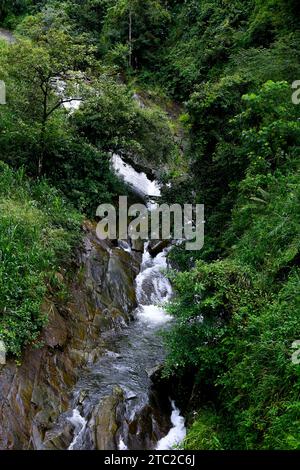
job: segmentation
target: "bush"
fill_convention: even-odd
[[[220,441],[220,429],[219,422],[220,420],[217,414],[212,410],[208,409],[204,409],[199,412],[196,417],[191,427],[183,444],[185,450],[223,450],[222,445]]]
[[[0,322],[0,338],[5,342],[8,353],[19,357],[24,346],[36,342],[42,328],[48,320],[41,310],[41,305],[48,289],[51,275],[65,267],[72,257],[72,250],[79,240],[81,216],[70,207],[62,198],[57,191],[52,188],[45,182],[34,183],[26,179],[22,171],[15,172],[11,170],[0,161]]]

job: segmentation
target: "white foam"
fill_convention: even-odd
[[[158,442],[157,445],[156,450],[171,450],[175,447],[179,446],[186,436],[186,431],[185,422],[184,418],[180,415],[180,411],[176,406],[174,401],[172,401],[172,410],[171,421],[173,426],[167,435]]]
[[[139,306],[137,310],[137,316],[139,320],[150,326],[154,326],[161,325],[170,321],[172,317],[166,313],[164,307],[170,300],[173,292],[170,282],[162,271],[167,268],[167,256],[168,250],[165,250],[154,258],[152,258],[148,250],[149,243],[145,244],[145,245],[141,268],[141,271],[136,279],[136,295]]]
[[[74,433],[74,438],[68,449],[69,450],[74,450],[75,447],[77,443],[81,437],[84,433],[86,428],[87,422],[81,415],[78,409],[74,409],[72,417],[69,417],[68,419],[74,427],[75,428]]]
[[[118,447],[119,450],[122,451],[128,450],[128,448],[124,442],[121,436],[120,439]]]
[[[71,113],[72,113],[80,108],[82,101],[77,99],[74,99],[68,102],[65,102],[63,105],[65,109]]]
[[[166,314],[166,313],[161,307],[153,305],[149,305],[149,306],[144,305],[139,308],[137,312],[138,319],[143,322],[148,324],[149,325],[161,325],[171,321],[172,317],[171,316]]]
[[[58,77],[53,80],[53,84],[54,88],[56,91],[58,96],[59,96],[63,99],[70,100],[63,103],[63,107],[71,114],[79,109],[81,105],[82,102],[83,101],[75,98],[73,100],[72,97],[66,97],[65,92],[67,85],[65,81]]]
[[[135,170],[132,166],[124,162],[122,158],[119,155],[115,154],[112,157],[112,164],[115,171],[117,173],[124,179],[124,181],[132,187],[139,193],[144,196],[148,196],[161,197],[161,190],[159,184],[155,181],[150,180],[145,173],[140,173]]]

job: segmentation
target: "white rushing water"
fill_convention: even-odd
[[[168,248],[159,254],[153,259],[148,250],[148,244],[145,244],[145,248],[142,262],[141,271],[136,280],[136,292],[139,305],[137,312],[138,320],[144,323],[149,327],[156,327],[171,321],[172,317],[166,313],[165,309],[166,305],[171,299],[173,293],[171,284],[164,274],[164,270],[167,269],[167,260]],[[177,446],[182,442],[186,435],[185,419],[180,414],[179,410],[176,406],[174,401],[171,401],[172,409],[171,422],[173,426],[167,435],[158,442],[156,450],[170,450]]]
[[[69,450],[74,450],[76,447],[76,445],[80,440],[84,433],[86,428],[87,422],[81,415],[78,409],[77,408],[73,410],[73,414],[72,417],[68,418],[68,419],[74,427],[74,438],[68,449]]]
[[[136,291],[138,304],[143,305],[152,305],[150,304],[161,305],[165,304],[172,298],[172,287],[169,280],[166,277],[164,271],[168,268],[167,259],[168,249],[165,249],[154,258],[152,258],[148,250],[148,244],[146,243],[145,245],[140,274],[136,277]]]
[[[172,410],[171,421],[173,426],[167,435],[159,441],[157,445],[156,450],[171,450],[174,448],[179,446],[186,436],[186,431],[185,422],[184,418],[180,415],[180,411],[176,406],[174,401],[172,401]]]
[[[173,293],[171,284],[164,272],[167,268],[167,256],[169,249],[165,249],[153,259],[148,249],[149,244],[145,243],[143,257],[140,274],[136,277],[136,292],[138,304],[137,313],[138,322],[144,323],[147,328],[156,328],[165,324],[171,321],[172,317],[166,313],[165,309],[166,305],[171,299]],[[124,180],[127,183],[143,196],[161,196],[161,191],[157,182],[149,180],[146,174],[139,173],[123,161],[121,157],[117,155],[113,155],[112,160],[113,168]],[[172,401],[172,409],[171,422],[173,426],[167,435],[158,442],[157,446],[157,450],[169,450],[179,445],[186,436],[185,420],[180,414],[179,410],[176,406],[174,401]],[[120,437],[119,450],[128,450],[124,442]],[[151,202],[148,205],[149,210],[155,209],[156,204]],[[128,251],[128,246],[120,245],[120,247]]]
[[[120,438],[118,449],[119,450],[121,451],[128,450],[128,448],[124,442],[122,438]]]
[[[171,320],[171,317],[165,313],[165,312],[161,307],[153,305],[149,305],[151,306],[142,306],[139,308],[138,315],[139,320],[149,325],[150,326],[156,326],[161,325]]]
[[[157,197],[161,197],[161,192],[160,187],[157,181],[151,181],[145,173],[140,173],[135,170],[132,166],[124,162],[122,158],[119,155],[115,154],[112,157],[112,164],[115,171],[123,180],[137,192],[142,196]]]
[[[63,80],[61,78],[57,77],[53,82],[54,89],[56,90],[58,96],[63,99],[67,100],[71,99],[70,100],[63,103],[63,107],[70,113],[68,114],[72,114],[79,109],[82,103],[83,102],[79,99],[75,99],[77,98],[72,99],[72,97],[67,97],[66,94],[67,83]]]
[[[149,243],[145,244],[140,274],[136,277],[136,292],[138,304],[137,313],[137,321],[145,325],[146,328],[156,330],[161,326],[171,321],[172,317],[166,313],[165,307],[171,299],[173,293],[171,285],[164,272],[167,268],[167,257],[169,249],[165,249],[154,258],[150,254],[148,249]],[[171,419],[172,427],[167,435],[160,440],[157,444],[156,450],[170,450],[179,446],[186,436],[185,418],[181,416],[180,411],[176,406],[175,402],[171,400],[172,410]],[[122,438],[120,438],[118,450],[126,450],[128,449]]]
[[[145,323],[149,326],[155,326],[166,323],[171,320],[171,316],[166,313],[164,307],[171,298],[172,294],[172,287],[169,281],[165,276],[163,270],[167,268],[167,256],[168,250],[166,249],[154,258],[152,258],[148,250],[148,244],[145,244],[141,271],[136,280],[136,292],[138,304],[137,314],[138,320]]]

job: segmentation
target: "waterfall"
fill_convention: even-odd
[[[165,249],[153,257],[150,252],[149,243],[145,243],[140,269],[135,281],[135,288],[137,307],[133,314],[135,320],[127,325],[124,324],[121,330],[112,332],[111,336],[105,337],[105,351],[96,363],[82,375],[76,386],[73,415],[67,419],[74,425],[74,438],[68,450],[93,449],[98,447],[94,430],[95,410],[106,410],[107,399],[114,396],[117,388],[121,397],[118,403],[119,415],[111,418],[120,420],[117,425],[118,429],[115,436],[109,436],[109,442],[120,450],[137,449],[149,449],[168,450],[180,444],[186,433],[184,420],[174,402],[171,400],[171,417],[169,418],[168,396],[158,398],[164,405],[153,402],[151,374],[163,364],[165,357],[162,339],[158,332],[168,328],[173,319],[166,311],[166,307],[173,295],[171,283],[164,273],[168,266],[167,258],[170,248]],[[158,182],[151,182],[145,174],[136,172],[130,165],[124,163],[120,157],[114,156],[115,167],[121,168],[124,179],[130,179],[136,191],[147,197],[160,194]],[[136,255],[127,241],[119,241],[118,246],[115,250],[108,250],[111,256],[126,256],[129,260]],[[82,391],[85,399],[78,401],[78,397],[82,396]],[[146,411],[148,419],[143,418]],[[108,431],[103,428],[103,433]]]
[[[167,435],[159,441],[157,445],[156,450],[170,450],[174,448],[179,446],[186,436],[186,431],[185,422],[184,418],[180,415],[180,411],[176,406],[174,401],[172,401],[172,410],[171,421],[173,426]]]
[[[116,173],[138,194],[143,197],[147,196],[150,197],[161,197],[161,190],[159,185],[157,181],[152,181],[148,178],[146,174],[142,172],[140,173],[135,170],[132,166],[127,163],[118,155],[114,154],[112,157],[112,165]]]
[[[75,449],[77,444],[79,443],[81,438],[84,434],[86,427],[87,423],[86,419],[82,417],[78,409],[77,408],[73,410],[73,414],[72,417],[68,418],[70,422],[74,427],[74,436],[73,440],[68,449],[69,450],[73,450]]]

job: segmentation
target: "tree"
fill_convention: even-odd
[[[68,14],[71,20],[76,22],[76,24],[79,30],[90,34],[94,38],[98,38],[103,26],[104,20],[107,13],[108,8],[111,7],[112,0],[69,0],[65,3],[64,7]]]
[[[6,16],[11,14],[13,15],[17,15],[24,12],[24,10],[25,12],[29,2],[26,0],[16,0],[13,2],[10,0],[0,0],[0,23],[4,21],[6,17]]]
[[[143,65],[150,63],[156,50],[157,50],[166,36],[166,26],[170,20],[170,16],[168,11],[159,0],[117,0],[114,6],[109,9],[107,15],[104,25],[104,41],[111,47],[120,44],[128,44],[129,65],[137,68]]]
[[[7,48],[0,62],[0,69],[7,77],[8,89],[15,112],[26,122],[30,121],[38,134],[38,144],[36,168],[36,174],[40,177],[43,172],[43,162],[45,154],[47,128],[49,122],[57,110],[61,109],[64,104],[69,102],[76,97],[80,89],[80,84],[84,81],[85,75],[82,71],[93,63],[93,48],[85,43],[84,35],[74,37],[68,28],[57,29],[57,18],[49,18],[47,13],[28,17],[19,30],[34,39],[21,39],[15,44]]]

